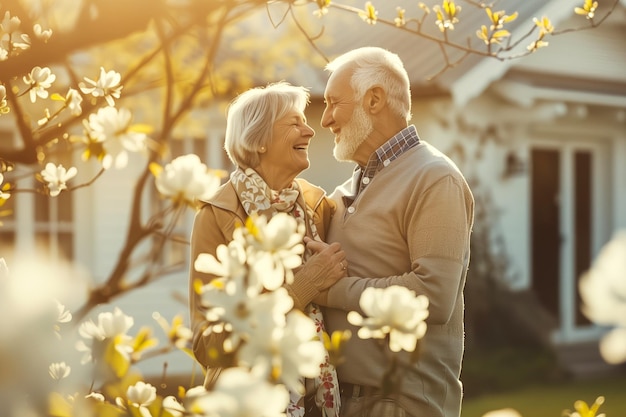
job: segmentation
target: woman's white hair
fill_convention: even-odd
[[[307,88],[299,86],[294,86],[284,81],[280,81],[263,87],[252,88],[237,96],[230,104],[227,110],[227,124],[225,134],[225,149],[229,158],[236,166],[244,168],[255,168],[259,163],[259,152],[262,147],[267,148],[271,141],[274,123],[292,109],[296,109],[303,112],[310,101],[310,94]]]
[[[325,69],[331,73],[342,67],[349,65],[355,67],[351,80],[351,87],[355,90],[356,100],[361,100],[369,89],[376,85],[380,85],[387,92],[387,104],[408,122],[411,118],[411,102],[410,81],[402,61],[398,55],[380,47],[363,47],[346,52],[327,64]]]

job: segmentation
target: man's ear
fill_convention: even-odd
[[[366,92],[365,97],[365,104],[366,108],[371,114],[375,114],[379,112],[386,106],[387,100],[386,93],[384,89],[380,86],[376,85],[371,88]]]

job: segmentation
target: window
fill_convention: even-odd
[[[52,260],[72,260],[74,256],[75,235],[74,226],[74,195],[70,192],[64,191],[56,197],[49,197],[43,193],[42,184],[35,180],[35,174],[42,168],[35,166],[33,167],[19,167],[12,171],[5,174],[5,182],[11,182],[17,189],[0,209],[0,211],[10,211],[9,215],[0,218],[2,225],[0,229],[0,257],[4,257],[9,265],[14,260],[17,253],[32,254]],[[69,147],[49,155],[50,159],[46,161],[61,164],[68,169],[72,164],[72,156]],[[0,139],[9,143],[13,137],[11,132],[0,132]]]

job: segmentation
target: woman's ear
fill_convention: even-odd
[[[376,85],[367,91],[365,97],[366,101],[365,102],[366,108],[371,114],[375,114],[381,111],[385,107],[387,102],[386,93],[384,89],[380,86]]]

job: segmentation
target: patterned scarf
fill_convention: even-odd
[[[313,219],[313,209],[307,206],[303,207],[299,202],[300,191],[299,184],[295,181],[287,188],[279,191],[271,190],[266,183],[257,172],[250,168],[244,171],[238,168],[231,175],[230,179],[235,188],[244,209],[248,215],[255,213],[265,216],[269,219],[278,212],[285,212],[290,214],[300,222],[304,222],[307,227],[307,235],[313,239],[320,240]],[[322,362],[320,375],[313,380],[315,391],[315,402],[322,412],[322,417],[339,417],[340,397],[338,380],[335,368],[329,362],[329,356],[327,352],[323,364]],[[300,393],[290,391],[290,401],[287,411],[287,417],[303,417],[305,413],[303,397]],[[311,303],[306,308],[305,312],[315,323],[319,340],[323,340],[322,335],[325,329],[322,313],[317,305]],[[304,254],[303,261],[307,258],[309,254]]]

